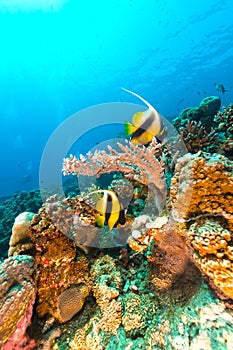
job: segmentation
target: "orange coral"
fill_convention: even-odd
[[[220,298],[227,299],[233,299],[233,246],[231,238],[232,236],[230,231],[222,227],[219,223],[211,221],[207,221],[203,224],[195,223],[191,225],[187,233],[190,240],[191,244],[195,251],[194,255],[196,262],[205,275],[209,278],[212,286],[213,286]],[[231,300],[227,301],[231,304]]]
[[[211,285],[215,290],[218,296],[226,301],[230,307],[233,303],[233,295],[232,291],[233,285],[233,247],[232,243],[233,221],[233,178],[232,174],[233,166],[233,162],[223,156],[215,154],[200,153],[196,155],[186,155],[178,161],[175,174],[172,180],[171,193],[173,218],[184,223],[178,224],[189,239],[194,251],[194,258],[197,265],[205,276],[207,276]]]
[[[51,315],[61,320],[61,316],[57,307],[58,300],[58,296],[73,284],[88,283],[88,273],[89,269],[87,259],[83,256],[76,260],[76,247],[75,242],[64,235],[51,221],[43,206],[38,215],[35,216],[31,225],[32,237],[36,250],[35,259],[37,266],[35,276],[38,288],[38,299],[37,312],[40,318],[46,315]],[[61,215],[61,220],[64,220],[64,216]]]
[[[6,342],[11,335],[16,331],[18,323],[26,316],[29,306],[31,309],[30,313],[31,313],[36,294],[36,288],[32,276],[34,268],[34,260],[31,256],[24,255],[20,256],[16,256],[6,259],[0,266],[0,283],[1,287],[0,292],[0,345]],[[18,337],[19,346],[21,341],[27,341],[26,336],[23,340],[23,334],[19,334]]]
[[[188,154],[181,158],[179,160],[176,166],[174,177],[172,177],[170,194],[172,202],[172,213],[175,220],[180,221],[189,221],[199,216],[219,217],[230,230],[233,230],[233,179],[232,174],[233,166],[233,162],[221,155],[216,154],[212,155],[200,152],[194,155]]]

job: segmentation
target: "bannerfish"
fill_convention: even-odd
[[[219,84],[215,83],[216,90],[222,93],[223,94],[227,91],[229,90],[225,89],[225,87],[221,84]]]
[[[104,195],[97,201],[96,206],[96,211],[97,209],[98,213],[96,216],[96,224],[101,227],[108,226],[110,230],[112,230],[114,226],[118,224],[119,223],[123,225],[126,222],[125,217],[125,212],[121,203],[120,203],[118,198],[115,192],[111,190],[97,190],[92,192],[91,191],[88,195],[101,193]]]
[[[122,88],[125,91],[130,93],[140,99],[144,103],[148,106],[148,110],[144,112],[138,112],[133,115],[132,119],[132,123],[125,121],[125,132],[127,136],[132,134],[131,138],[131,142],[136,144],[140,144],[147,145],[152,141],[153,137],[161,138],[159,137],[165,136],[165,132],[166,130],[161,119],[161,117],[154,107],[147,101],[139,95],[129,90]]]

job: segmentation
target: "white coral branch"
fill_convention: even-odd
[[[153,140],[153,144],[147,148],[144,146],[134,144],[129,142],[125,145],[118,143],[118,146],[122,152],[119,152],[108,145],[109,154],[105,150],[98,151],[97,149],[94,153],[88,152],[86,156],[80,155],[79,159],[71,154],[69,158],[64,158],[63,169],[63,174],[66,175],[70,174],[77,175],[95,176],[98,177],[102,174],[119,171],[124,173],[126,177],[134,179],[146,185],[154,185],[161,193],[165,188],[164,171],[162,165],[154,155],[159,151],[159,145]]]

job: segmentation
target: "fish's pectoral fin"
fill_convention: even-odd
[[[128,136],[135,132],[137,128],[133,125],[127,121],[126,120],[124,127],[125,125],[125,132],[126,136]]]

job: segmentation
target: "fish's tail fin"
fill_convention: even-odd
[[[127,121],[126,121],[124,125],[125,129],[125,133],[127,137],[128,136],[135,132],[136,131],[136,127]]]

